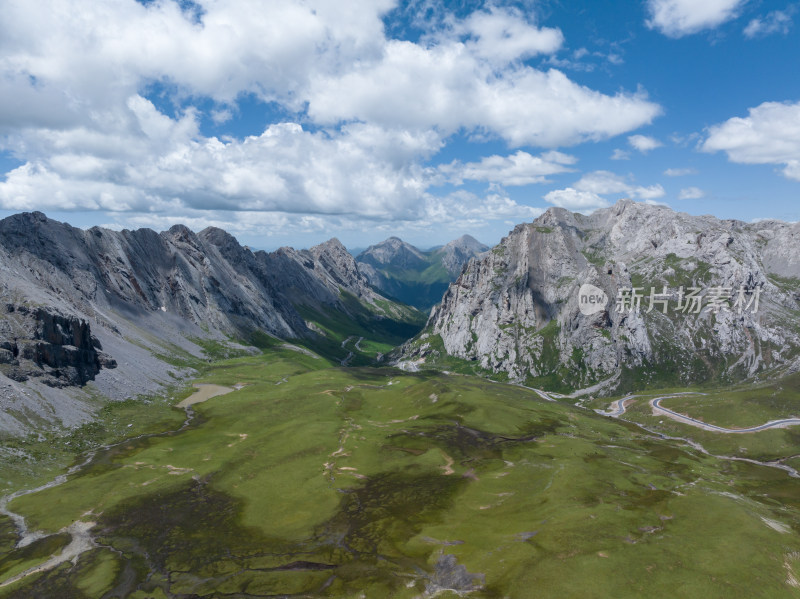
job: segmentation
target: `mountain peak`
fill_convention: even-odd
[[[489,246],[487,246],[468,234],[465,234],[460,237],[447,243],[442,249],[446,250],[449,248],[459,248],[472,250],[473,252],[480,253],[489,249]]]
[[[328,240],[310,248],[310,251],[314,252],[329,251],[333,250],[338,252],[341,251],[347,252],[346,247],[342,244],[338,238],[333,237]]]
[[[393,236],[377,244],[371,246],[357,257],[358,261],[377,267],[389,266],[406,269],[419,267],[427,263],[427,258],[424,253],[414,246],[404,241],[397,237]]]

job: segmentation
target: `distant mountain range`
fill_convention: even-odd
[[[335,238],[308,250],[251,251],[216,227],[196,233],[179,224],[164,232],[73,228],[37,212],[13,215],[0,223],[0,431],[20,434],[44,426],[70,426],[89,419],[99,402],[158,392],[192,374],[199,361],[255,351],[259,347],[290,342],[300,351],[312,351],[347,366],[390,363],[409,369],[434,368],[482,375],[567,393],[601,394],[643,388],[738,382],[780,377],[800,370],[800,225],[771,221],[748,223],[677,213],[664,207],[624,201],[586,217],[553,207],[533,222],[519,225],[491,251],[468,235],[426,253],[393,236],[353,257]],[[690,309],[688,297],[696,287],[705,299],[700,312]],[[432,307],[429,318],[417,310]],[[635,300],[639,310],[624,309]]]
[[[378,244],[371,246],[356,257],[359,269],[374,287],[386,294],[404,303],[426,311],[441,300],[444,293],[448,287],[459,275],[465,264],[470,260],[489,250],[489,247],[479,242],[469,235],[465,235],[439,248],[423,251],[407,243],[396,237],[392,237]]]

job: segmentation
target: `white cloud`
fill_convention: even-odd
[[[617,148],[612,154],[611,159],[614,160],[630,160],[630,152]]]
[[[0,148],[24,162],[0,181],[0,207],[5,209],[88,210],[157,214],[246,213],[274,213],[315,215],[350,214],[355,219],[425,219],[437,201],[469,219],[477,213],[530,216],[532,210],[499,195],[459,204],[454,198],[435,199],[427,192],[438,172],[425,165],[457,131],[476,138],[501,138],[512,146],[556,147],[623,135],[651,122],[662,110],[641,91],[605,94],[575,83],[559,70],[536,70],[523,60],[557,51],[565,43],[561,30],[538,26],[519,11],[491,6],[412,42],[388,39],[382,17],[397,4],[394,0],[351,0],[347,2],[271,0],[266,7],[256,0],[204,1],[200,17],[171,0],[143,4],[135,1],[45,0],[35,3],[5,0],[0,25]],[[536,155],[520,151],[505,157],[493,156],[454,166],[450,176],[506,185],[531,184],[568,169],[575,159],[555,151]],[[273,104],[285,120],[242,139],[209,137],[200,126],[207,118],[221,126],[238,114],[242,97]],[[251,222],[277,223],[263,216]]]
[[[651,102],[641,93],[609,96],[576,84],[558,70],[540,71],[527,66],[511,67],[498,73],[491,66],[465,50],[464,44],[453,42],[425,47],[405,41],[389,41],[382,60],[365,64],[342,76],[322,76],[313,80],[308,109],[309,115],[317,122],[328,124],[352,120],[365,120],[386,126],[415,129],[435,127],[447,135],[462,129],[485,132],[501,137],[513,146],[530,145],[544,147],[554,147],[610,138],[652,121],[661,111],[659,106]]]
[[[784,176],[800,181],[800,103],[787,103],[767,102],[750,109],[747,117],[734,117],[709,129],[708,136],[700,148],[707,152],[724,151],[732,162],[747,164],[773,164],[782,166]]]
[[[677,177],[695,174],[698,173],[696,169],[689,167],[687,168],[669,168],[664,171],[664,175],[671,177]]]
[[[663,145],[660,141],[652,137],[636,134],[638,135],[629,136],[628,139],[629,144],[635,149],[642,153],[646,153]]]
[[[667,36],[676,38],[695,33],[707,29],[712,29],[737,16],[740,8],[745,4],[746,0],[647,0],[647,6],[650,18],[646,22],[647,26],[660,31]]]
[[[498,194],[490,194],[485,199],[465,191],[458,191],[442,198],[429,197],[426,203],[423,221],[426,225],[433,226],[455,222],[479,222],[483,220],[491,220],[507,218],[511,218],[516,221],[533,219],[543,212],[542,208],[520,204],[505,196]]]
[[[609,171],[600,170],[586,174],[573,185],[574,189],[593,193],[598,195],[623,194],[627,197],[639,199],[656,199],[664,196],[665,192],[662,186],[658,184],[645,187],[630,184],[627,179]]]
[[[247,212],[224,210],[205,210],[183,207],[177,207],[156,213],[112,213],[113,220],[101,226],[114,229],[147,227],[162,231],[179,222],[196,231],[214,225],[240,237],[261,239],[265,236],[283,238],[311,234],[318,239],[323,236],[330,236],[332,231],[361,239],[366,231],[386,236],[407,233],[453,231],[460,234],[466,229],[483,229],[492,221],[502,222],[506,218],[512,223],[534,219],[543,212],[542,208],[523,205],[501,195],[493,194],[483,197],[463,191],[459,191],[444,197],[427,196],[423,201],[415,218],[407,220],[387,220],[346,215],[316,215],[281,211],[259,212]]]
[[[609,202],[594,192],[578,190],[570,187],[564,189],[554,190],[548,193],[544,197],[545,200],[553,205],[573,211],[586,213],[591,212],[597,209],[609,206]]]
[[[630,193],[631,187],[623,177],[609,171],[604,171],[600,170],[585,174],[583,177],[574,184],[575,189],[583,191],[590,191],[594,193],[603,195],[615,193]]]
[[[677,199],[682,200],[699,199],[705,197],[705,192],[701,189],[697,187],[692,186],[681,190]]]
[[[648,187],[640,186],[635,187],[631,194],[632,197],[644,200],[651,200],[662,197],[666,195],[664,188],[659,184],[647,186]]]
[[[70,131],[57,134],[52,144],[69,149],[12,170],[0,185],[0,206],[7,209],[26,209],[34,206],[51,209],[149,210],[156,206],[158,198],[170,205],[216,210],[307,212],[325,214],[350,213],[373,217],[411,218],[423,201],[427,182],[422,168],[415,164],[412,157],[438,150],[440,141],[435,134],[409,135],[357,124],[345,127],[339,135],[331,136],[323,132],[312,133],[293,123],[273,124],[260,135],[225,142],[215,138],[196,138],[191,114],[176,122],[157,112],[148,101],[138,96],[130,102],[137,112],[139,126],[147,133],[134,142],[121,145],[113,152],[104,149],[115,145],[116,138],[87,137]],[[95,152],[76,153],[74,148],[94,146]]]
[[[778,33],[784,35],[788,34],[793,23],[792,16],[796,10],[794,6],[790,6],[782,11],[778,10],[770,12],[765,17],[752,19],[748,24],[743,31],[745,37],[750,39],[758,37],[764,37],[769,35]]]
[[[469,37],[465,44],[475,55],[500,65],[519,59],[525,59],[540,54],[550,54],[556,51],[562,46],[564,39],[562,32],[558,29],[537,27],[526,20],[520,11],[512,8],[500,8],[491,5],[488,11],[476,11],[454,27],[455,32]]]
[[[180,9],[179,3],[166,1],[143,4],[130,0],[111,3],[77,0],[67,4],[62,0],[42,0],[34,7],[22,0],[6,0],[0,30],[1,68],[34,76],[42,85],[56,84],[77,99],[104,104],[103,95],[113,102],[134,92],[141,81],[168,81],[189,92],[232,103],[241,92],[253,92],[264,98],[291,102],[290,97],[306,86],[308,76],[317,69],[331,70],[343,61],[380,54],[384,41],[382,15],[395,4],[390,0],[354,0],[344,3],[311,0],[302,4],[285,0],[271,0],[268,10],[255,0],[232,0],[222,3],[205,3],[201,25]]]
[[[460,185],[465,180],[484,181],[496,183],[506,186],[516,186],[547,182],[546,176],[570,171],[569,166],[574,164],[578,160],[573,156],[554,151],[547,152],[539,156],[533,156],[527,152],[519,151],[512,155],[506,156],[495,155],[483,158],[480,162],[475,162],[463,164],[457,161],[439,167],[439,172],[446,176],[453,183]]]
[[[221,109],[216,109],[211,111],[211,117],[214,123],[218,125],[222,124],[229,121],[233,118],[233,112],[229,109],[223,108]]]

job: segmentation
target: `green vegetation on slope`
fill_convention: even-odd
[[[332,368],[324,359],[277,347],[257,355],[211,365],[201,380],[226,385],[243,382],[245,388],[195,406],[199,416],[182,432],[136,439],[98,455],[91,465],[60,486],[14,500],[9,508],[25,516],[31,528],[56,533],[77,519],[96,522],[93,532],[100,546],[69,563],[0,588],[0,596],[254,597],[258,596],[415,597],[449,586],[462,565],[464,581],[481,587],[473,597],[732,597],[793,597],[798,592],[786,580],[799,574],[800,497],[795,481],[781,471],[741,462],[721,461],[586,410],[544,401],[526,389],[463,376],[428,373],[406,374],[392,369]],[[48,549],[38,546],[36,557],[10,550],[0,563],[0,583],[41,559]],[[8,547],[9,529],[0,520],[0,548]]]
[[[353,295],[343,291],[340,298],[345,307],[346,312],[332,308],[314,308],[306,306],[297,306],[298,311],[305,320],[311,323],[322,333],[315,339],[297,340],[298,343],[330,359],[338,361],[345,360],[352,351],[352,355],[347,364],[355,366],[374,364],[379,353],[384,354],[407,339],[414,336],[425,325],[425,315],[413,308],[391,302],[379,301],[375,307],[362,303]],[[363,339],[356,347],[359,338]]]
[[[445,253],[440,249],[427,252],[420,252],[421,260],[412,267],[402,267],[391,264],[380,264],[373,261],[369,262],[382,276],[382,282],[380,286],[380,292],[398,301],[426,312],[439,302],[454,278],[447,270],[442,262]]]

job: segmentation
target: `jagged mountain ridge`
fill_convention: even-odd
[[[0,306],[5,306],[0,333],[0,430],[22,432],[34,421],[71,425],[84,420],[92,413],[79,386],[91,379],[97,392],[113,400],[155,391],[187,373],[170,363],[168,355],[176,351],[202,357],[203,351],[197,341],[207,339],[227,342],[228,337],[247,339],[257,330],[280,338],[313,338],[317,335],[298,311],[334,310],[345,315],[362,306],[378,318],[403,317],[402,309],[374,291],[360,273],[352,256],[336,238],[305,251],[286,248],[270,253],[245,249],[227,232],[212,227],[196,233],[179,224],[160,234],[148,229],[113,231],[96,227],[85,231],[47,218],[43,213],[16,214],[0,221]],[[45,322],[55,322],[60,333],[43,334]]]
[[[434,309],[423,333],[403,347],[398,355],[402,365],[446,365],[449,358],[466,361],[487,374],[568,391],[600,385],[594,392],[640,388],[649,385],[677,385],[745,380],[766,372],[785,372],[797,369],[800,343],[800,225],[768,220],[753,224],[674,212],[670,208],[625,201],[587,216],[552,207],[532,223],[519,225],[488,254],[470,263]],[[648,298],[643,301],[644,310],[632,313],[617,312],[615,300],[620,289],[642,287],[648,296],[651,286],[661,292],[666,284],[673,309],[680,286],[731,287],[730,300],[741,286],[750,291],[761,289],[758,313],[730,311],[683,314],[672,309],[665,315],[658,309],[647,314]],[[579,310],[578,288],[585,283],[597,286],[610,298],[606,309],[586,317]]]
[[[373,286],[382,292],[420,309],[427,310],[440,300],[448,285],[457,278],[465,264],[471,259],[490,249],[467,234],[438,248],[423,251],[397,237],[392,237],[380,243],[371,246],[357,256],[358,267]]]

